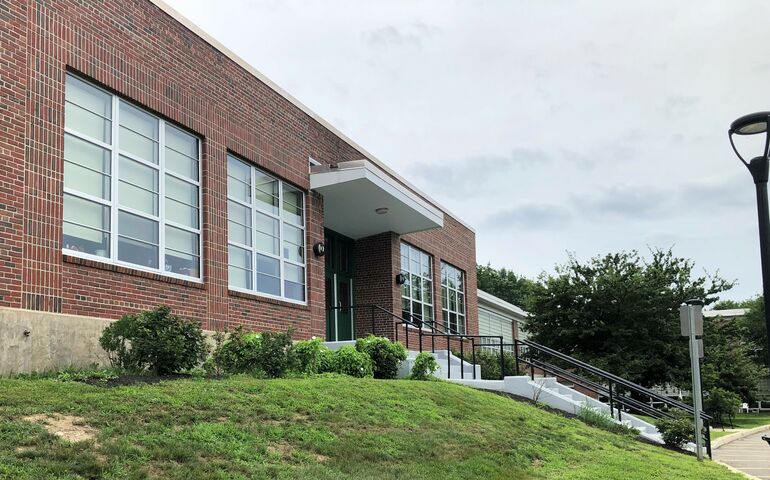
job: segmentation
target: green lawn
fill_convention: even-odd
[[[749,429],[765,425],[770,425],[770,412],[763,412],[759,413],[738,413],[733,423],[735,429]],[[712,429],[712,438],[714,439],[736,432],[729,430],[723,431],[722,429],[717,427]],[[729,424],[726,428],[730,429]]]
[[[264,381],[250,378],[235,378],[227,380],[178,380],[152,385],[106,388],[53,380],[0,380],[0,479],[140,479],[144,478],[199,479],[454,479],[737,479],[742,478],[711,462],[698,463],[695,458],[602,431],[511,399],[442,382],[387,381],[344,378],[319,378]],[[24,417],[48,412],[81,417],[96,434],[95,439],[76,443],[65,442]]]

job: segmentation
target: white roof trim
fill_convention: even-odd
[[[482,290],[478,289],[477,292],[478,303],[480,307],[483,303],[486,306],[491,306],[495,308],[514,315],[521,318],[518,320],[523,320],[529,317],[529,313],[520,308]]]
[[[397,180],[413,191],[475,233],[473,228],[423,192],[418,189],[405,179],[339,130],[333,126],[267,77],[211,36],[190,20],[162,0],[148,0],[164,12],[187,28],[254,76],[258,79],[330,131],[339,137]]]

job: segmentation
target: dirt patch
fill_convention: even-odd
[[[320,454],[316,454],[315,456],[316,460],[320,463],[326,462],[329,458],[326,456]]]
[[[94,439],[96,434],[96,430],[86,424],[84,418],[69,415],[53,414],[38,414],[21,418],[23,420],[43,426],[48,432],[57,436],[67,441],[75,443]]]
[[[273,444],[267,447],[267,451],[271,454],[278,455],[282,457],[286,457],[290,456],[294,448],[289,444],[285,442],[278,442],[280,443]]]
[[[139,384],[155,384],[164,381],[186,379],[191,378],[191,375],[187,374],[170,374],[166,375],[124,375],[114,378],[107,379],[91,378],[77,381],[91,385],[106,387],[112,387],[125,386]]]

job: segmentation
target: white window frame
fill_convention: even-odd
[[[425,319],[421,310],[419,317],[422,323],[422,328],[426,330],[432,330],[435,324],[436,315],[433,267],[434,258],[431,254],[412,245],[405,241],[401,241],[400,249],[405,246],[407,249],[407,265],[401,265],[401,273],[407,275],[410,289],[410,295],[406,297],[403,293],[403,289],[401,289],[402,308],[403,310],[403,300],[407,299],[410,305],[409,312],[414,319],[413,302],[419,303],[421,307],[430,306],[432,313],[432,318]],[[418,300],[414,298],[414,286],[411,281],[411,275],[415,275],[419,277],[422,282],[430,282],[431,302],[427,303],[424,299]],[[413,252],[426,255],[429,261],[429,267],[430,277],[426,277],[422,275],[421,271],[414,273],[409,270],[411,263]],[[403,257],[399,250],[399,258]],[[421,266],[422,262],[418,260]]]
[[[449,322],[449,314],[454,313],[458,319],[458,326],[462,323],[462,329],[451,333],[467,334],[467,297],[465,291],[465,286],[466,280],[464,271],[442,260],[441,263],[441,282],[442,304],[442,317],[446,331],[449,332],[450,327]],[[446,274],[450,268],[459,274],[461,286],[460,288],[450,286],[447,280]],[[455,294],[455,305],[459,305],[458,295],[462,295],[463,299],[463,310],[461,313],[458,308],[451,310],[450,307],[449,296]],[[446,307],[444,307],[444,299],[446,299]],[[459,321],[462,317],[462,322]]]
[[[308,286],[306,226],[307,217],[306,200],[305,192],[236,155],[228,153],[228,161],[230,157],[250,168],[250,196],[252,203],[246,203],[239,199],[231,196],[228,188],[227,199],[249,210],[251,218],[251,246],[232,241],[229,236],[229,211],[228,215],[228,235],[227,244],[251,252],[251,289],[231,285],[229,281],[229,257],[228,261],[228,289],[234,291],[300,305],[307,305],[308,299]],[[292,226],[301,230],[302,236],[303,264],[284,258],[283,252],[285,239],[284,232],[284,223],[288,221],[284,215],[284,184],[289,187],[298,191],[301,195],[302,221],[300,225],[289,222]],[[280,285],[280,295],[274,295],[257,290],[257,255],[262,255],[279,261]],[[263,214],[279,222],[279,255],[261,251],[256,248],[257,229],[256,214]],[[278,215],[257,207],[256,200],[256,186],[257,172],[278,182]],[[296,300],[285,296],[285,267],[286,263],[303,268],[304,301]]]
[[[104,120],[111,120],[110,139],[112,144],[107,144],[66,126],[65,122],[64,132],[81,140],[109,151],[111,168],[110,177],[110,199],[106,200],[68,187],[63,188],[64,193],[106,206],[110,209],[110,257],[104,257],[62,247],[62,252],[67,255],[106,264],[110,264],[196,283],[203,283],[202,197],[201,172],[201,141],[200,137],[157,116],[143,108],[95,85],[82,77],[70,73],[66,73],[70,76],[110,96],[111,100],[112,118]],[[157,269],[124,261],[118,260],[118,247],[119,233],[118,218],[120,210],[158,223],[158,246],[159,252]],[[158,171],[158,215],[152,215],[121,205],[119,201],[119,171],[120,155]],[[120,102],[136,108],[158,120],[158,165],[124,151],[120,151],[119,141],[120,121]],[[165,219],[165,175],[169,175],[197,187],[198,193],[198,230]],[[197,143],[198,181],[187,178],[165,168],[165,131],[166,123],[185,132],[196,138]],[[165,270],[166,247],[165,242],[165,229],[166,225],[198,235],[198,276],[194,277]]]

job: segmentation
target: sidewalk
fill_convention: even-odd
[[[766,480],[770,480],[770,446],[760,438],[764,435],[770,437],[770,428],[765,430],[731,442],[713,450],[713,459],[729,465],[741,471],[760,479]]]

